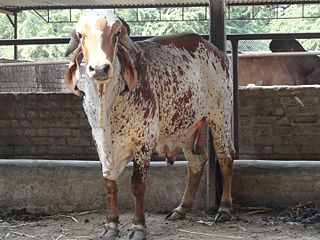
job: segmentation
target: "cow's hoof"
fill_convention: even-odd
[[[182,213],[175,209],[166,216],[166,220],[175,220],[184,219],[186,214]]]
[[[117,238],[115,237],[102,236],[102,237],[97,238],[94,240],[114,240]]]
[[[146,240],[146,236],[147,234],[145,229],[137,228],[133,228],[129,230],[129,235],[128,235],[130,240]]]
[[[214,219],[215,224],[216,223],[219,223],[229,221],[231,220],[231,214],[227,212],[223,211],[219,211],[216,215]]]
[[[115,240],[118,236],[120,231],[118,229],[114,229],[109,228],[105,230],[107,231],[103,234],[103,236],[95,240]]]

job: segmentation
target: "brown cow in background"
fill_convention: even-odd
[[[261,85],[289,85],[312,84],[320,84],[320,56],[258,56],[260,55],[252,56],[243,56],[239,55],[239,85],[246,85],[250,84]],[[306,52],[306,51],[297,40],[271,40],[269,47],[272,52]]]

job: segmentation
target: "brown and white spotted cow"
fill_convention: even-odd
[[[128,27],[109,11],[90,11],[81,16],[71,39],[67,53],[76,52],[65,76],[65,82],[71,91],[80,96],[84,94],[75,86],[79,78],[79,65],[84,56],[86,64],[86,74],[83,105],[90,124],[101,164],[107,191],[107,228],[106,239],[113,239],[119,234],[119,212],[117,198],[117,179],[129,161],[133,161],[134,168],[131,185],[135,201],[133,223],[129,237],[136,240],[146,238],[144,208],[144,197],[151,153],[155,150],[165,157],[173,159],[182,151],[188,160],[189,181],[180,205],[169,215],[168,219],[182,218],[191,209],[207,157],[203,146],[201,132],[203,125],[207,121],[213,134],[216,153],[218,157],[223,180],[223,193],[220,208],[215,218],[216,221],[230,220],[232,206],[231,193],[231,182],[234,151],[231,135],[232,91],[232,80],[229,63],[225,54],[196,34],[188,33],[153,38],[140,42],[132,42],[128,35]]]

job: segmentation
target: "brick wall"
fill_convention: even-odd
[[[91,136],[90,128],[82,108],[81,102],[81,98],[68,94],[59,93],[37,94],[20,94],[0,93],[0,158],[27,158],[50,159],[97,159],[95,148]]]
[[[240,91],[240,158],[247,159],[320,159],[320,86],[298,86],[266,87],[256,87],[248,88],[242,87]]]
[[[67,65],[64,63],[57,64],[49,63],[51,64],[27,63],[8,63],[5,65],[0,67],[0,92],[69,92],[65,86],[63,78]]]
[[[277,88],[265,87],[240,88],[240,155],[242,159],[320,159],[320,87],[281,87]],[[23,94],[0,93],[0,158],[27,158],[50,159],[97,159],[95,148],[92,140],[89,126],[81,105],[81,99],[71,94],[57,93],[37,94],[33,93]]]

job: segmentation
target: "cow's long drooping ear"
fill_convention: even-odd
[[[129,90],[130,91],[134,88],[137,82],[138,76],[138,72],[134,64],[133,59],[129,52],[125,47],[120,44],[119,44],[118,48],[118,52],[117,55],[121,65],[121,70],[120,72],[123,79],[124,79]]]
[[[84,94],[83,92],[79,90],[77,86],[77,82],[80,78],[80,65],[82,61],[83,57],[82,49],[83,48],[79,47],[78,48],[75,53],[75,54],[72,59],[72,60],[69,64],[69,66],[64,76],[64,81],[67,86],[70,90],[72,92],[76,95],[79,96],[83,96]]]
[[[138,48],[135,46],[134,42],[130,39],[129,35],[130,31],[130,29],[127,23],[123,22],[126,23],[122,25],[121,32],[120,36],[119,41],[122,46],[128,50],[131,55],[137,55],[139,52]]]

